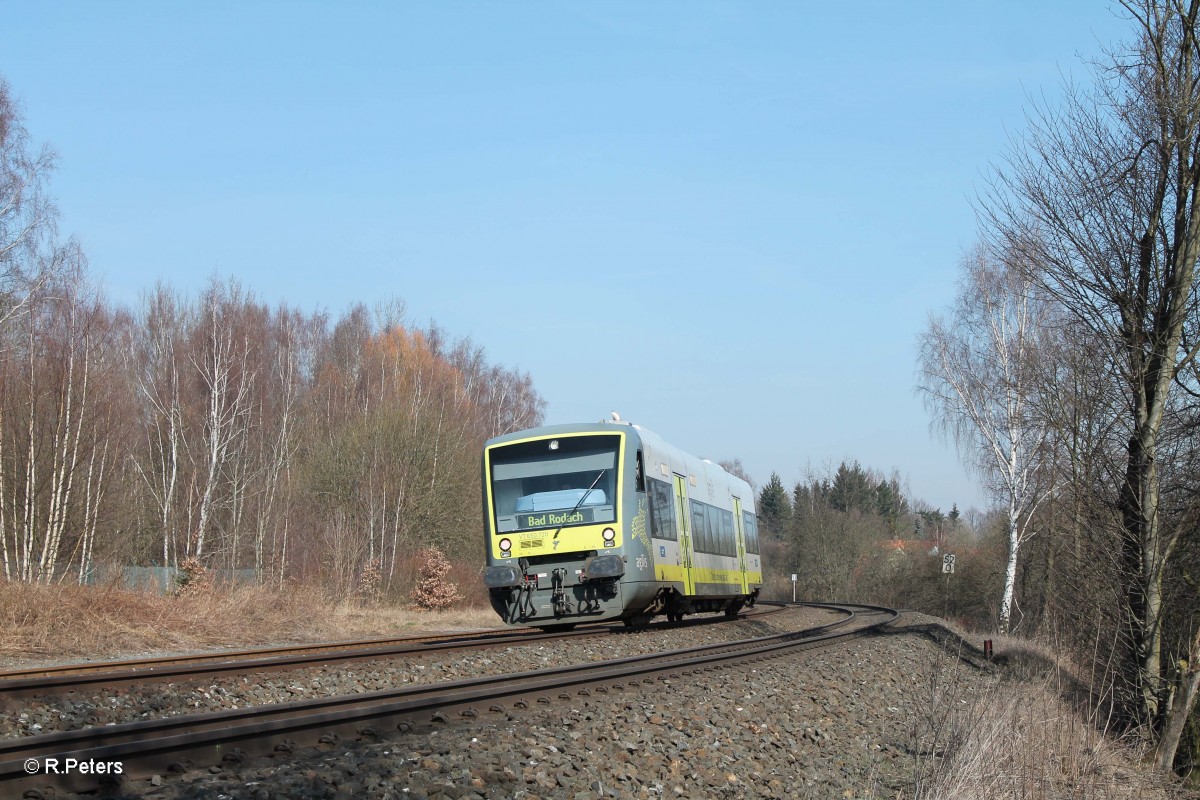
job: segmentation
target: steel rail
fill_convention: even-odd
[[[189,761],[208,765],[226,759],[238,760],[348,735],[374,740],[387,725],[407,729],[413,725],[450,721],[453,711],[467,719],[486,712],[505,712],[505,703],[518,708],[552,701],[552,695],[562,700],[623,689],[663,675],[668,680],[703,669],[767,658],[864,635],[894,620],[898,612],[876,606],[820,606],[845,613],[844,619],[800,631],[719,644],[527,672],[397,688],[368,693],[192,715],[29,737],[0,743],[0,793],[53,784],[74,791],[93,789],[102,778],[78,773],[63,775],[28,774],[25,763],[32,758],[40,764],[49,757],[80,762],[123,762],[123,780],[164,773]],[[861,616],[854,608],[882,617],[846,631]]]
[[[519,630],[532,631],[536,629],[480,629],[440,635],[419,635],[274,646],[269,647],[187,653],[146,658],[119,660],[107,660],[47,665],[0,671],[0,681],[21,680],[38,677],[49,677],[103,671],[127,670],[131,672],[142,670],[149,671],[175,664],[231,660],[241,658],[255,658],[279,655],[298,655],[303,653],[323,651],[334,652],[344,649],[357,649],[419,643],[425,641],[439,641],[452,638],[506,634],[513,635]]]
[[[548,632],[533,628],[470,632],[435,637],[421,636],[235,651],[80,665],[64,665],[0,673],[0,698],[17,698],[88,690],[115,689],[125,684],[191,680],[234,674],[275,671],[342,662],[368,660],[540,642],[580,636],[623,634],[629,632],[621,625],[595,624],[568,631]],[[671,625],[691,626],[725,622],[724,617],[702,617]],[[774,613],[782,609],[775,608],[755,614]]]
[[[349,661],[378,659],[468,649],[530,643],[573,636],[599,635],[604,630],[583,630],[545,634],[537,632],[517,633],[503,632],[496,636],[474,637],[463,636],[376,647],[365,647],[282,655],[263,658],[227,656],[225,660],[217,660],[219,655],[207,660],[176,664],[172,659],[162,666],[151,660],[129,669],[62,674],[50,676],[0,680],[0,697],[18,698],[44,694],[57,694],[92,689],[113,689],[124,684],[187,680],[250,672],[274,671]]]

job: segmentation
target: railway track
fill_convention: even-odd
[[[52,762],[58,769],[68,764],[122,764],[121,779],[136,779],[183,768],[289,752],[297,748],[342,740],[375,740],[390,731],[508,712],[524,707],[634,689],[656,681],[674,681],[696,671],[773,658],[867,634],[895,619],[896,611],[867,606],[820,605],[843,615],[840,620],[805,630],[615,660],[343,696],[133,723],[0,742],[0,796],[18,796],[23,790],[49,784],[75,791],[89,790],[115,776],[80,773],[50,774]]]
[[[152,672],[173,665],[215,663],[244,659],[297,656],[305,654],[334,653],[341,651],[392,646],[418,645],[422,643],[496,635],[517,635],[522,632],[534,632],[533,628],[466,631],[453,634],[405,636],[336,642],[325,642],[234,650],[182,654],[138,659],[93,661],[63,664],[55,664],[0,671],[0,682],[79,675],[97,672]]]
[[[229,675],[272,672],[314,666],[420,655],[582,637],[629,633],[623,625],[583,626],[574,630],[549,632],[533,628],[478,631],[437,636],[419,636],[290,646],[130,660],[47,666],[0,672],[0,699],[51,695],[99,689],[121,690],[136,684],[201,680]],[[697,626],[724,622],[722,617],[699,617],[673,626]],[[782,609],[773,605],[769,608],[746,613],[751,614],[774,613]]]
[[[0,673],[0,697],[15,698],[80,691],[92,688],[116,689],[139,683],[195,680],[242,673],[258,673],[345,662],[416,655],[492,646],[499,646],[598,633],[586,630],[543,634],[533,629],[480,632],[439,637],[411,637],[238,651],[38,668]]]

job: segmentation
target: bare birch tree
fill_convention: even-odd
[[[90,290],[85,288],[83,254],[76,241],[56,242],[57,212],[47,192],[47,181],[55,165],[55,156],[47,146],[33,147],[8,84],[0,77],[0,367],[6,374],[0,393],[0,544],[6,577],[49,582],[57,576],[66,530],[75,510],[79,459],[86,448],[85,431],[91,411],[87,388],[96,347],[86,337],[98,313]]]
[[[275,579],[281,584],[287,568],[288,520],[290,508],[286,491],[290,470],[299,446],[298,435],[303,373],[312,369],[305,363],[311,360],[313,323],[308,323],[297,313],[281,307],[276,313],[273,329],[272,355],[269,365],[269,382],[273,413],[264,422],[264,434],[261,438],[263,472],[261,497],[255,522],[254,565],[261,581],[265,578],[268,565],[268,544],[274,555],[270,562],[276,571]],[[269,532],[278,533],[277,537],[268,537]]]
[[[202,300],[204,323],[198,330],[199,336],[191,358],[191,366],[199,379],[204,408],[197,429],[198,440],[193,447],[193,457],[196,463],[196,525],[189,538],[188,554],[199,558],[203,556],[222,486],[228,482],[227,468],[231,462],[240,462],[245,449],[247,420],[252,385],[257,375],[253,372],[249,337],[235,325],[240,303],[240,290],[231,286],[227,297],[224,289],[214,281]]]
[[[144,310],[138,326],[139,334],[135,350],[137,388],[145,406],[144,445],[133,457],[134,467],[156,504],[156,518],[161,537],[163,566],[177,566],[179,550],[179,489],[185,457],[184,418],[180,364],[183,340],[186,336],[187,311],[172,291],[161,285],[144,299]]]
[[[27,310],[19,318],[24,330],[19,353],[6,352],[0,362],[0,543],[7,578],[29,582],[50,583],[59,580],[68,561],[95,541],[95,523],[108,490],[108,475],[112,457],[109,445],[118,426],[110,411],[116,400],[110,395],[120,376],[104,372],[120,365],[107,357],[112,347],[109,337],[113,327],[108,312],[83,277],[82,255],[78,253],[72,267],[41,287],[29,298]]]
[[[90,399],[88,395],[91,361],[91,338],[85,322],[86,310],[82,308],[77,294],[79,287],[76,281],[66,298],[52,300],[52,312],[63,327],[61,379],[55,399],[56,413],[50,446],[49,471],[50,483],[42,550],[38,566],[38,579],[46,584],[52,582],[56,575],[68,511],[72,503],[79,463],[84,422]]]
[[[967,462],[974,466],[1003,501],[1007,522],[1008,551],[999,617],[1000,631],[1007,633],[1012,623],[1015,585],[1021,549],[1031,534],[1030,524],[1034,513],[1049,491],[1046,469],[1048,427],[1036,414],[1032,397],[1039,354],[1045,354],[1039,339],[1048,312],[1035,296],[1031,283],[1017,272],[990,260],[980,248],[964,261],[964,275],[950,319],[933,316],[920,339],[920,388],[937,425],[952,435]]]
[[[27,309],[36,288],[44,281],[53,262],[43,255],[54,246],[51,240],[56,232],[57,212],[46,192],[46,182],[55,165],[55,155],[46,145],[36,149],[31,142],[8,84],[0,77],[0,327],[13,316]]]

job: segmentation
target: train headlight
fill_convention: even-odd
[[[502,551],[511,551],[512,547],[512,543],[510,539],[506,537],[501,539],[498,544]]]
[[[592,557],[587,560],[584,565],[584,573],[589,580],[595,580],[609,578],[620,578],[624,573],[624,562],[619,554],[606,554]]]
[[[522,575],[514,568],[510,566],[497,565],[489,567],[485,570],[484,577],[484,583],[489,588],[496,588],[515,587],[521,585],[522,581]]]
[[[616,533],[614,529],[610,527],[611,528],[605,528],[602,535],[606,547],[614,546]]]

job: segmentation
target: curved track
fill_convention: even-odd
[[[46,758],[84,762],[123,762],[123,778],[137,778],[179,769],[181,765],[213,763],[292,750],[297,747],[338,741],[339,737],[374,740],[389,729],[409,730],[412,726],[476,716],[598,693],[618,691],[658,680],[670,680],[701,670],[781,656],[862,636],[891,622],[898,615],[894,610],[860,605],[801,604],[838,611],[844,618],[814,628],[738,641],[607,661],[443,683],[412,686],[376,692],[140,722],[0,742],[0,794],[15,795],[27,788],[52,784],[75,791],[93,789],[103,779],[95,775],[28,775],[27,762],[42,764]]]
[[[154,682],[199,680],[234,674],[272,672],[318,665],[429,654],[450,651],[514,645],[583,636],[626,634],[629,630],[619,624],[601,624],[582,627],[568,631],[545,631],[534,628],[515,628],[476,631],[435,636],[420,636],[327,643],[171,656],[147,659],[56,665],[0,672],[0,699],[60,694],[91,689],[120,690],[132,685]],[[708,616],[671,624],[676,627],[722,623],[726,618]],[[774,613],[783,609],[773,608],[745,613],[756,615]]]

